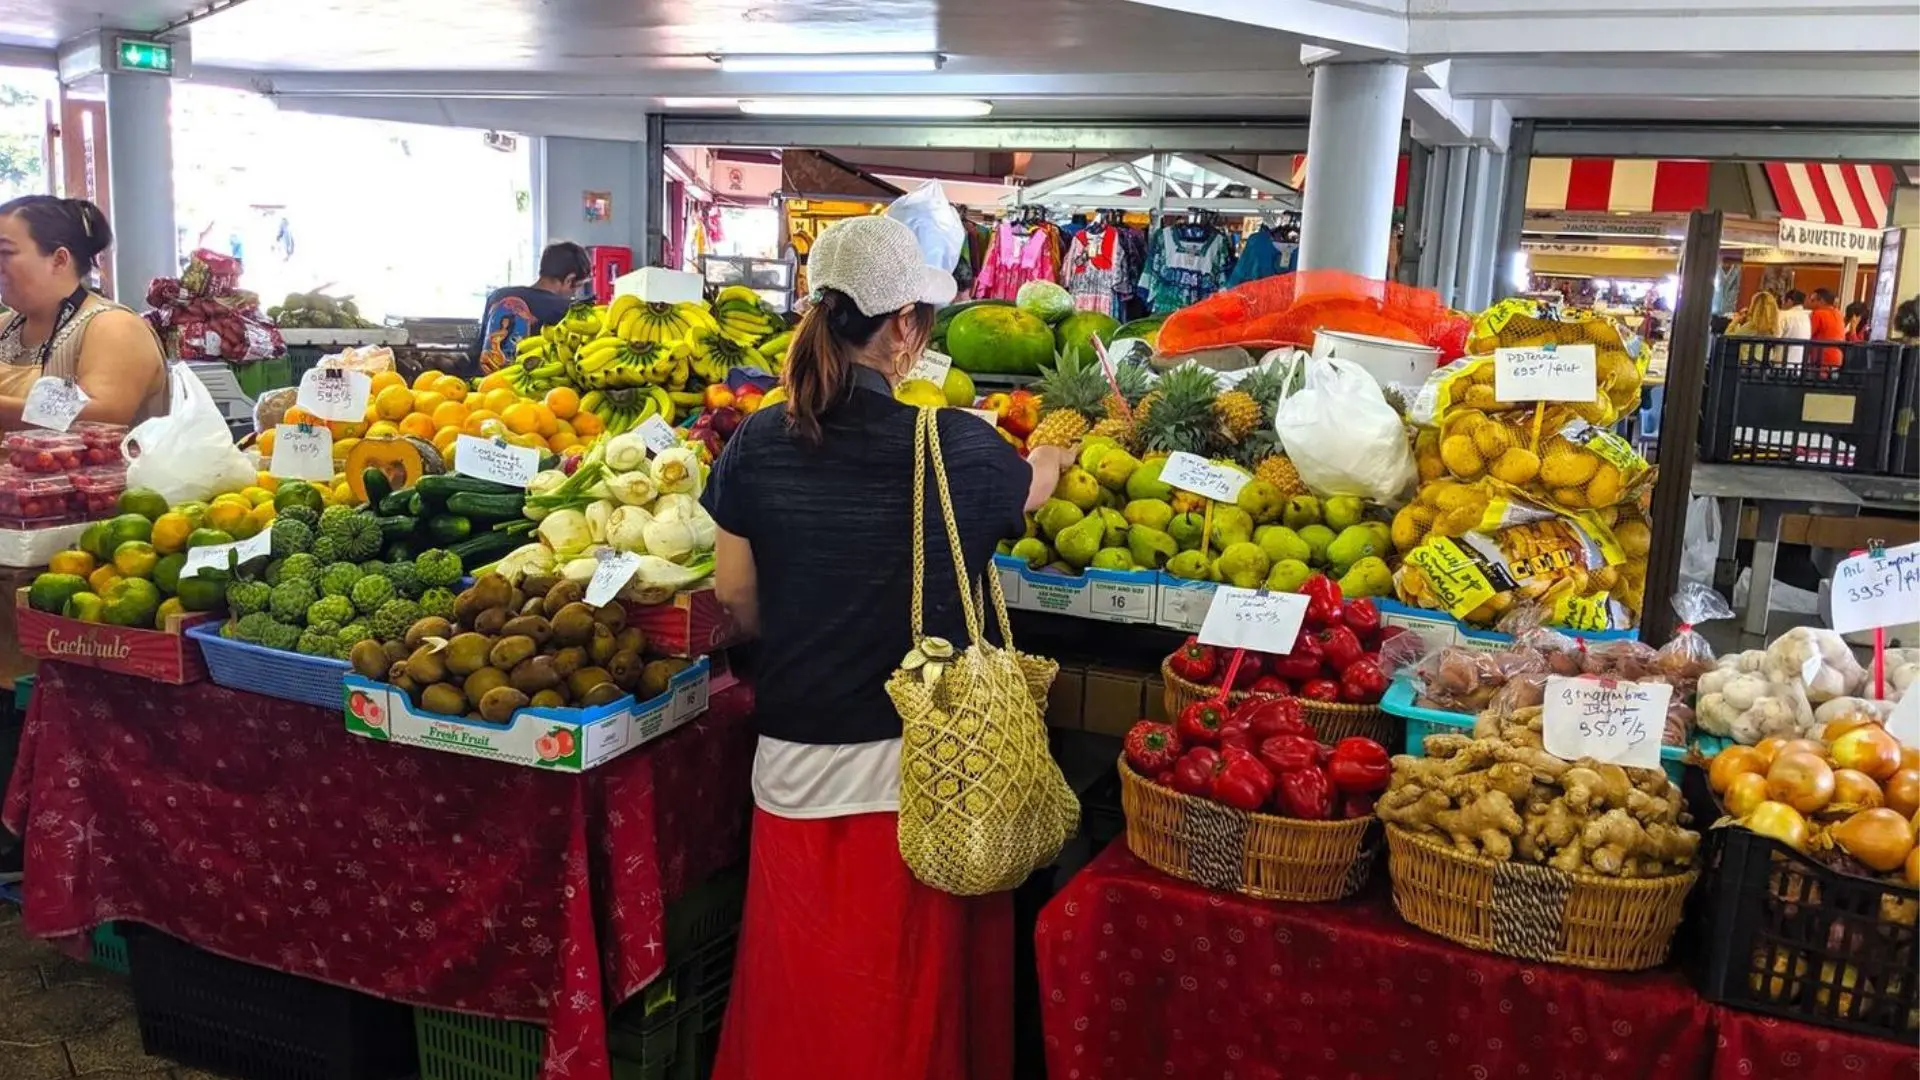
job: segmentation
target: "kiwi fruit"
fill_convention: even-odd
[[[556,673],[563,679],[571,676],[573,672],[588,663],[588,657],[586,649],[580,646],[571,646],[558,650],[552,657]]]
[[[513,687],[531,695],[540,691],[558,687],[562,681],[555,671],[550,656],[532,656],[516,664],[510,672],[509,681]]]
[[[591,637],[587,645],[588,655],[595,664],[603,665],[609,661],[616,651],[616,635],[605,625],[597,622],[592,626]]]
[[[411,650],[402,640],[384,642],[382,648],[389,663],[403,662],[408,656]]]
[[[522,635],[500,637],[494,642],[486,657],[488,665],[505,670],[511,670],[522,661],[532,656],[538,651],[538,647],[532,638]]]
[[[544,597],[544,608],[549,618],[570,604],[583,602],[586,590],[582,583],[563,579],[552,585]]]
[[[550,708],[561,708],[567,706],[567,698],[559,689],[546,689],[534,694],[529,700],[531,707]]]
[[[527,600],[527,595],[516,586],[510,586],[507,599],[504,605],[509,612],[519,612]]]
[[[450,638],[454,635],[455,631],[450,622],[444,618],[436,616],[428,616],[419,619],[409,626],[402,639],[409,650],[416,649],[429,637]]]
[[[475,631],[490,636],[497,636],[509,617],[507,610],[503,607],[496,607],[483,610],[474,620],[472,626]]]
[[[373,639],[365,639],[356,643],[350,651],[349,660],[355,672],[363,677],[371,679],[384,679],[392,665],[387,659],[385,647]]]
[[[593,619],[592,610],[582,602],[572,602],[559,609],[550,621],[553,633],[553,641],[560,647],[586,645],[592,640],[597,623]]]
[[[520,609],[520,616],[539,616],[544,617],[545,612],[544,605],[544,596],[536,595],[526,601]]]
[[[611,676],[605,669],[595,666],[580,667],[568,677],[566,681],[571,696],[576,700],[581,700],[587,691],[603,683],[611,682]]]
[[[503,608],[508,604],[513,590],[511,585],[498,572],[480,575],[474,584],[456,597],[455,616],[462,624],[472,624],[477,621],[481,614],[491,609]]]
[[[400,673],[389,678],[388,683],[392,689],[405,693],[411,698],[416,696],[418,691],[418,684],[404,673],[404,663],[400,667]]]
[[[455,676],[464,677],[488,665],[489,638],[477,632],[463,632],[452,638],[443,651],[448,672]]]
[[[630,652],[638,654],[644,652],[646,643],[646,636],[643,630],[636,626],[628,626],[618,630],[615,636],[615,652]]]
[[[503,723],[509,720],[515,711],[528,705],[530,700],[528,695],[510,686],[501,685],[489,690],[477,703],[478,711],[484,720],[494,723]]]
[[[447,678],[448,672],[445,659],[432,645],[423,645],[413,651],[407,660],[405,666],[406,674],[416,682],[423,685],[440,682]],[[464,706],[457,710],[443,710],[451,712],[464,712]]]
[[[574,697],[578,705],[585,708],[597,707],[608,704],[624,696],[625,692],[612,682],[604,681],[592,687],[585,694],[578,694]]]
[[[638,683],[644,662],[639,652],[624,650],[615,653],[605,667],[614,682],[624,690],[632,690]]]
[[[520,587],[524,593],[530,597],[543,597],[562,579],[556,575],[548,574],[539,574],[526,576],[520,583]]]
[[[523,615],[508,620],[501,629],[502,635],[515,636],[524,636],[532,639],[536,646],[544,646],[552,635],[551,624],[541,615]]]
[[[421,705],[426,711],[447,715],[464,715],[468,710],[467,699],[460,689],[449,683],[435,683],[425,687],[421,692]]]
[[[613,602],[603,605],[595,611],[594,616],[596,622],[617,634],[625,627],[627,615],[624,605],[617,602]]]
[[[491,689],[508,686],[508,674],[500,669],[491,667],[483,667],[466,676],[462,689],[470,702],[480,702]]]
[[[643,700],[649,700],[667,692],[670,686],[670,680],[677,670],[666,660],[657,660],[645,664],[641,670],[638,682],[637,696]]]

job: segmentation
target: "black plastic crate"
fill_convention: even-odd
[[[1892,430],[1893,434],[1887,467],[1888,474],[1920,479],[1920,347],[1905,346],[1900,349],[1900,372]]]
[[[1771,338],[1723,337],[1715,340],[1710,354],[1706,400],[1699,436],[1699,461],[1706,463],[1775,465],[1867,474],[1886,472],[1893,432],[1903,348],[1888,342],[1850,343]]]
[[[1707,829],[1702,844],[1703,875],[1689,902],[1689,924],[1684,933],[1686,966],[1697,989],[1706,1000],[1733,1007],[1911,1043],[1916,1035],[1916,1009],[1920,1007],[1920,948],[1915,926],[1920,890],[1837,872],[1777,842],[1736,826]],[[1690,805],[1700,796],[1690,791]]]
[[[415,1073],[417,1061],[412,1008],[361,993],[221,957],[146,927],[125,927],[131,955],[134,1001],[145,1052],[195,1068],[245,1080],[387,1080]]]

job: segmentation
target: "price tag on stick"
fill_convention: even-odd
[[[1588,757],[1604,763],[1656,769],[1661,767],[1660,752],[1672,687],[1664,683],[1640,683],[1582,677],[1549,677],[1543,707],[1543,743],[1548,753],[1566,760]]]
[[[951,357],[935,350],[929,349],[924,351],[904,376],[903,381],[917,379],[926,380],[936,387],[943,387],[952,365]]]
[[[457,437],[455,449],[455,471],[460,474],[496,482],[513,487],[526,488],[538,470],[539,454],[535,449],[463,434]]]
[[[39,378],[29,389],[22,407],[22,421],[27,424],[56,431],[66,432],[91,399],[78,385],[62,378],[48,376]]]
[[[649,416],[636,429],[642,441],[653,455],[657,455],[680,445],[680,439],[676,430],[659,416]]]
[[[1215,464],[1197,455],[1177,451],[1167,458],[1159,479],[1168,485],[1215,501],[1233,503],[1249,478],[1235,469]]]
[[[1495,348],[1494,395],[1499,402],[1544,401],[1593,401],[1597,396],[1597,359],[1593,345],[1548,345],[1535,348]]]
[[[298,407],[324,420],[348,422],[357,422],[364,419],[370,392],[370,377],[363,373],[341,369],[316,369],[308,370],[302,379],[295,399]]]
[[[323,481],[329,481],[333,475],[331,431],[326,427],[302,424],[280,424],[275,427],[274,448],[268,469],[278,478]]]
[[[640,563],[640,556],[625,552],[602,552],[596,569],[586,588],[584,600],[590,606],[596,608],[611,601],[633,576]]]
[[[1297,640],[1304,621],[1308,600],[1304,595],[1224,586],[1215,589],[1197,638],[1201,643],[1221,648],[1243,648],[1271,654],[1289,654]]]
[[[1914,622],[1920,609],[1920,542],[1854,555],[1842,561],[1834,569],[1831,594],[1833,630],[1842,634]]]

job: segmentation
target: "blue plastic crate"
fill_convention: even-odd
[[[117,924],[109,922],[96,927],[90,935],[90,954],[92,962],[103,969],[124,975],[130,974],[130,950],[126,939],[120,932]]]
[[[1424,756],[1424,740],[1427,735],[1451,732],[1471,734],[1475,718],[1470,714],[1421,707],[1415,704],[1416,692],[1412,676],[1403,676],[1394,680],[1381,703],[1382,711],[1405,719],[1407,753],[1414,756]],[[1683,781],[1688,747],[1661,746],[1662,767],[1676,786]],[[1694,736],[1693,745],[1698,747],[1703,757],[1709,757],[1731,742],[1726,739],[1703,734]]]
[[[344,701],[343,677],[352,669],[347,661],[311,656],[249,644],[220,636],[221,623],[200,623],[186,629],[187,635],[199,643],[211,677],[219,685],[332,709],[342,709]]]

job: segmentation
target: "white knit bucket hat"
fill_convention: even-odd
[[[893,218],[877,215],[842,220],[827,227],[818,235],[807,256],[808,283],[816,298],[819,290],[830,288],[848,295],[863,314],[871,317],[891,313],[918,302],[942,306],[952,302],[958,291],[952,273],[926,264],[911,229]]]

